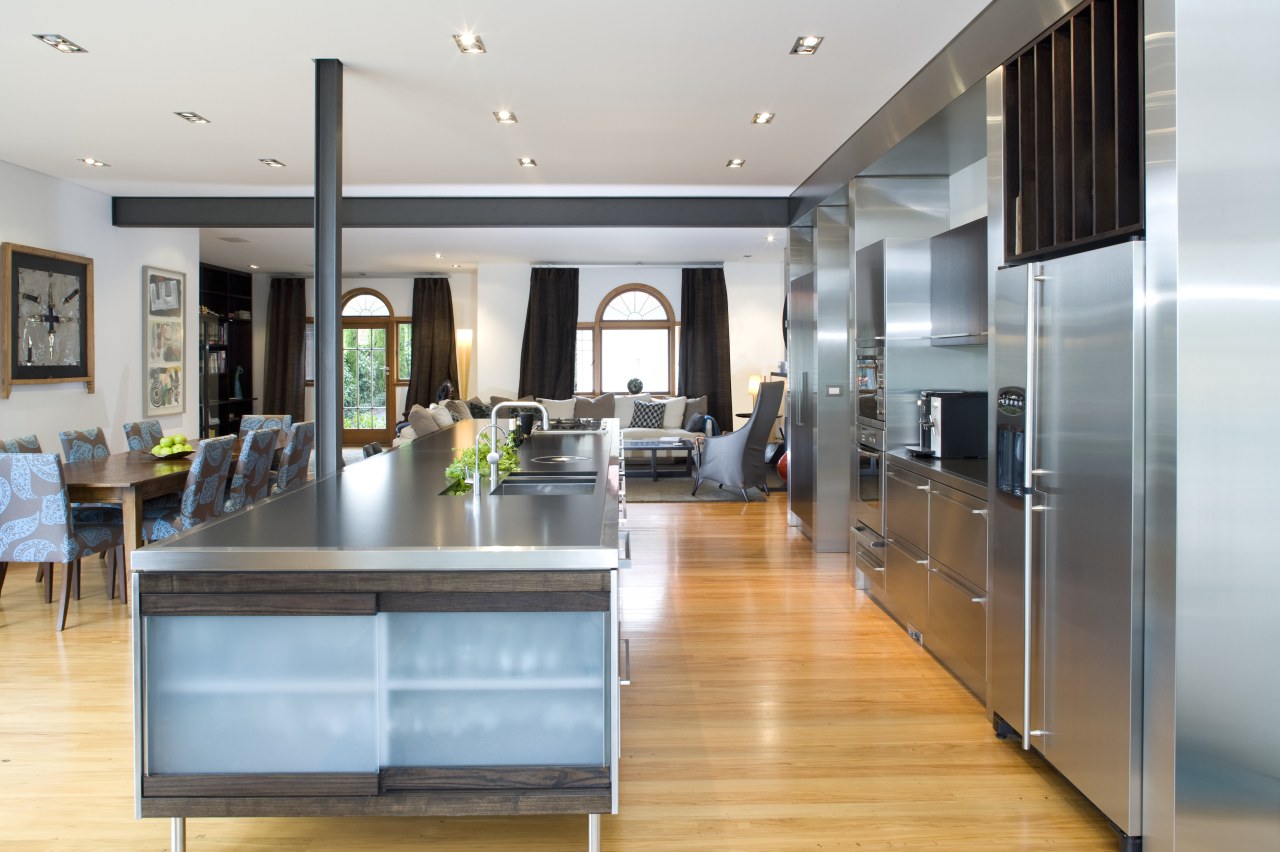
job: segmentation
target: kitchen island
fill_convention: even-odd
[[[520,448],[520,470],[495,491],[487,480],[477,494],[448,494],[444,469],[485,423],[467,421],[137,552],[133,577],[137,816],[173,818],[173,847],[183,849],[186,817],[253,816],[588,814],[590,848],[598,848],[599,814],[617,811],[619,490],[616,428],[580,434],[537,433]]]

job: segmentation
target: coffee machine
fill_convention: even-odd
[[[942,390],[923,390],[917,402],[919,413],[919,446],[907,449],[915,455],[941,459],[986,458],[987,393],[980,391]]]

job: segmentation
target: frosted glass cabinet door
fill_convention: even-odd
[[[607,727],[607,612],[440,612],[436,613],[383,613],[386,669],[386,727],[385,762],[386,766],[603,765],[609,763]]]
[[[146,662],[146,771],[150,774],[350,772],[378,771],[377,710],[377,654],[375,618],[367,616],[188,616],[147,616],[145,624]]]

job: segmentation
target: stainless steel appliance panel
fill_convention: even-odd
[[[885,470],[885,537],[907,543],[927,553],[929,548],[929,480],[890,463]]]
[[[928,568],[929,560],[925,554],[908,544],[898,540],[886,539],[886,586],[888,594],[892,600],[892,613],[903,621],[918,634],[924,629],[928,616],[929,572]]]
[[[885,338],[884,267],[885,246],[883,242],[878,242],[855,252],[854,309],[855,344],[859,347],[882,347]]]
[[[883,493],[883,457],[884,431],[861,425],[857,425],[857,438],[852,465],[855,476],[852,486],[854,498],[851,503],[853,510],[851,521],[855,526],[860,524],[879,535],[884,536]]]
[[[929,555],[983,592],[987,587],[987,503],[935,482],[930,484],[929,509]]]
[[[857,572],[861,574],[866,585],[855,581],[855,585],[861,588],[865,588],[874,595],[882,595],[886,590],[886,569],[884,563],[886,555],[886,545],[881,537],[861,526],[855,526],[852,531],[851,547],[853,551],[853,564]]]
[[[816,552],[848,552],[848,512],[850,493],[851,425],[849,324],[851,289],[847,190],[832,197],[831,203],[814,210],[816,369],[809,392],[810,403],[815,414],[815,499],[810,537]]]
[[[986,699],[986,597],[983,591],[972,587],[951,573],[935,560],[931,560],[928,582],[928,617],[925,635],[926,647],[956,675],[981,701]]]
[[[787,399],[788,450],[789,454],[788,487],[789,510],[792,522],[808,535],[814,525],[814,506],[816,483],[814,415],[811,394],[816,367],[816,294],[813,268],[812,227],[793,227],[789,232],[788,333],[787,348],[789,377],[791,389]]]

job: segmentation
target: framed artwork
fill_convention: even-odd
[[[186,408],[184,320],[185,292],[185,274],[153,267],[143,267],[143,275],[145,308],[144,416],[180,413]]]
[[[85,257],[4,242],[0,247],[0,322],[3,326],[0,341],[0,398],[8,398],[14,385],[84,382],[89,393],[94,391],[93,260]]]

